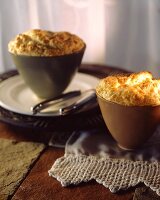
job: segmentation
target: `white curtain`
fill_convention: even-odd
[[[60,31],[65,30],[76,34],[83,38],[87,45],[87,47],[83,61],[84,62],[111,65],[134,71],[148,70],[154,73],[154,75],[160,75],[160,0],[0,0],[0,69],[0,73],[14,68],[14,66],[7,50],[7,45],[10,39],[14,37],[17,34],[29,29],[38,28],[56,31]]]

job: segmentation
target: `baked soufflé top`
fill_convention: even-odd
[[[70,54],[78,52],[83,48],[85,47],[85,44],[83,40],[76,35],[72,34],[68,32],[53,32],[45,30],[35,29],[33,29],[20,34],[15,37],[14,39],[9,42],[8,47],[8,51],[13,54],[17,55],[36,56],[58,56]]]
[[[96,89],[97,94],[108,101],[109,101],[123,105],[130,106],[153,106],[160,105],[160,79],[154,79],[151,73],[146,71],[141,72],[129,74],[122,74],[112,75],[100,80],[100,81]]]

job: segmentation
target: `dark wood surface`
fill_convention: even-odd
[[[129,200],[133,199],[135,188],[132,188],[126,191],[121,191],[115,194],[113,194],[106,188],[102,185],[99,184],[94,181],[91,181],[87,183],[82,183],[77,186],[70,186],[65,188],[61,186],[61,185],[57,180],[53,178],[48,176],[48,171],[51,167],[56,159],[64,155],[64,149],[57,148],[51,147],[46,147],[46,150],[42,152],[41,156],[39,158],[25,178],[19,187],[15,192],[11,199],[16,200],[27,200],[25,199],[34,200],[40,200],[45,199],[50,200],[54,199],[55,200],[81,200],[83,199],[88,200],[92,199],[102,200],[106,199],[109,200]],[[49,140],[52,135],[52,131],[45,131],[44,129],[41,131],[38,129],[17,127],[0,121],[0,138],[14,139],[18,141],[30,141],[41,142],[47,144]],[[110,73],[122,71],[118,69],[110,67],[93,65],[83,65],[80,70],[83,72],[98,76],[99,77],[104,77]]]

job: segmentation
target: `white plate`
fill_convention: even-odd
[[[43,100],[39,99],[26,85],[22,79],[20,75],[16,75],[0,83],[0,106],[8,110],[18,113],[28,115],[32,115],[31,107]],[[77,90],[86,91],[84,90],[95,88],[99,80],[98,78],[82,73],[77,73],[71,83],[68,87],[65,92],[76,90]],[[57,115],[55,111],[58,108],[54,106],[47,109],[42,113],[36,114],[39,116],[57,116]]]

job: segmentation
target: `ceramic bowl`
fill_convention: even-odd
[[[49,57],[31,56],[16,55],[11,53],[10,53],[14,63],[19,73],[24,80],[26,84],[39,98],[46,99],[55,97],[62,93],[65,90],[72,80],[79,67],[81,63],[86,46],[78,52],[66,55]]]
[[[130,150],[141,147],[153,134],[157,127],[160,121],[160,106],[126,106],[111,102],[106,100],[97,94],[97,97],[101,112],[106,125],[112,136],[117,142],[119,146],[123,149],[128,149]]]

